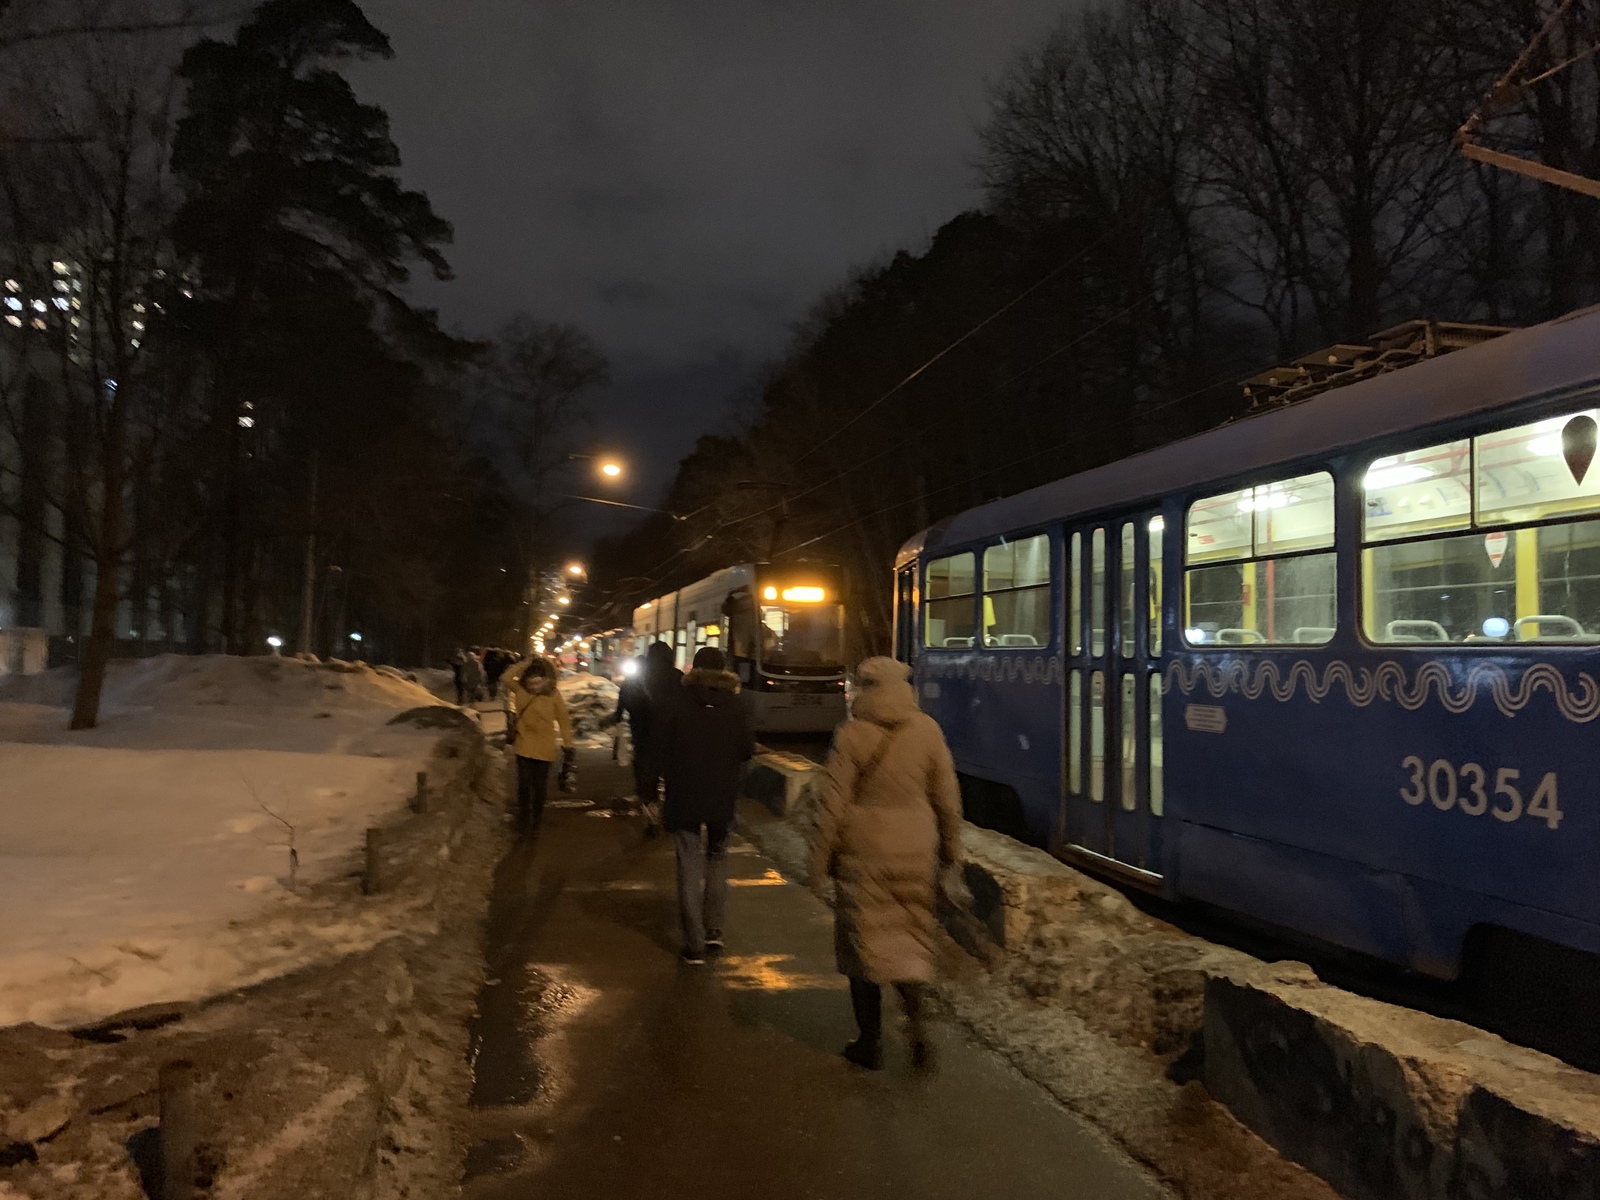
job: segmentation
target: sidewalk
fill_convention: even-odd
[[[830,912],[808,892],[786,881],[747,843],[734,839],[727,953],[704,968],[680,965],[670,844],[644,840],[640,822],[589,800],[565,799],[548,811],[542,836],[512,852],[500,868],[489,936],[489,983],[481,999],[474,1116],[479,1144],[468,1164],[470,1198],[565,1196],[839,1198],[893,1195],[1118,1200],[1166,1195],[1083,1123],[946,1020],[934,1024],[941,1070],[930,1078],[911,1073],[893,1021],[888,1069],[874,1076],[849,1067],[837,1053],[854,1032],[844,981],[833,970]],[[609,797],[626,789],[625,777],[602,753],[585,753],[581,773],[585,796]]]

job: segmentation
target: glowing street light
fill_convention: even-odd
[[[571,602],[568,596],[565,595],[557,597],[557,604],[564,606],[570,605]]]
[[[284,644],[283,638],[277,635],[272,635],[266,638],[267,645],[271,648],[274,654],[278,653]]]
[[[363,635],[358,632],[352,632],[348,635],[351,642],[359,643],[363,641]]]
[[[611,479],[619,478],[623,473],[623,468],[620,463],[613,461],[606,461],[601,464],[599,468],[600,473],[604,476]]]
[[[575,577],[582,577],[585,573],[585,568],[582,563],[576,562],[568,564],[566,568],[567,573]]]

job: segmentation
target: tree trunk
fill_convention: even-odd
[[[83,647],[80,662],[80,676],[70,728],[74,730],[96,728],[102,691],[108,665],[114,648],[119,566],[114,557],[104,556],[98,559],[94,602],[90,633]]]

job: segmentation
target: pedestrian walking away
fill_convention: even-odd
[[[462,665],[462,673],[468,702],[475,702],[480,699],[484,684],[484,674],[478,647],[474,646],[464,657]]]
[[[556,760],[558,748],[574,746],[573,732],[567,705],[556,686],[557,674],[554,666],[543,657],[533,657],[511,682],[507,696],[513,752],[516,758],[516,810],[519,827],[526,832],[536,831],[540,824],[547,795],[551,765]]]
[[[457,705],[465,705],[468,699],[467,692],[467,680],[466,655],[464,650],[458,647],[450,659]]]
[[[682,673],[675,667],[673,647],[664,642],[655,642],[647,649],[637,677],[625,682],[619,693],[618,707],[609,719],[613,724],[628,716],[633,752],[633,767],[636,797],[643,808],[652,833],[659,823],[658,799],[662,774],[663,747],[661,733],[667,711],[681,699]]]
[[[933,975],[936,897],[941,866],[953,875],[959,861],[960,799],[952,757],[938,724],[918,709],[907,665],[880,656],[861,663],[851,719],[838,727],[824,770],[823,793],[810,876],[819,891],[830,878],[834,887],[835,949],[838,970],[848,978],[859,1035],[843,1052],[848,1060],[869,1070],[882,1067],[882,984],[894,984],[906,1011],[913,1064],[924,1069],[932,1063],[924,1022],[925,990]]]
[[[699,650],[674,702],[661,715],[660,744],[666,793],[662,822],[675,843],[684,962],[703,963],[707,951],[722,949],[727,888],[726,844],[733,825],[744,763],[754,754],[754,734],[737,676],[726,670],[722,651],[708,647]]]

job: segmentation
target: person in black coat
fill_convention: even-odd
[[[673,648],[665,642],[657,642],[650,645],[642,660],[639,674],[632,680],[626,681],[620,690],[617,709],[609,720],[614,724],[626,714],[630,723],[635,784],[639,803],[652,807],[657,801],[662,772],[662,731],[667,713],[680,697],[683,675],[675,666]]]
[[[698,651],[675,703],[665,711],[660,740],[666,791],[663,824],[675,841],[680,914],[684,939],[683,960],[689,963],[703,963],[707,949],[721,949],[727,887],[726,843],[733,824],[744,764],[754,754],[755,742],[748,710],[739,693],[739,678],[725,669],[725,660],[720,650],[708,647]]]

